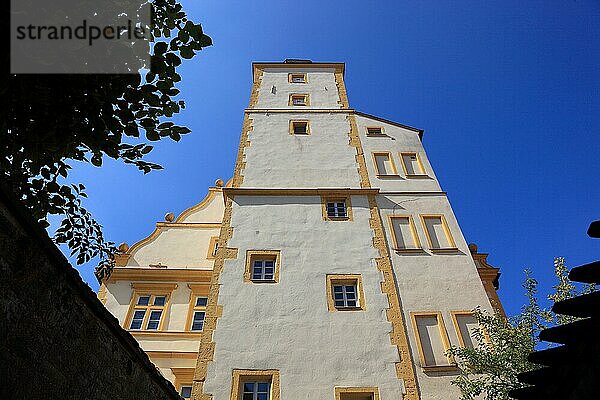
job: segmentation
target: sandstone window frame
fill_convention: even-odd
[[[445,217],[443,214],[420,214],[419,216],[426,236],[430,251],[434,253],[452,253],[458,251],[457,247]],[[441,247],[435,246],[432,237],[432,233],[428,227],[427,220],[430,219],[439,219],[446,239],[450,247]],[[439,239],[434,231],[435,239],[438,243],[440,243]]]
[[[420,365],[424,372],[435,372],[452,371],[456,370],[457,366],[455,359],[451,356],[449,356],[445,353],[451,348],[450,342],[441,311],[420,311],[418,312],[410,312],[411,321],[420,361]],[[419,329],[417,320],[420,318],[430,318],[432,317],[436,318],[438,329],[444,353],[443,355],[448,362],[445,364],[431,364],[427,361],[421,338],[421,333]]]
[[[195,368],[180,368],[170,367],[171,371],[175,377],[173,384],[177,391],[183,399],[191,399],[191,391],[193,384],[193,377],[195,372]],[[187,393],[189,390],[189,397],[184,397],[183,395],[184,387]]]
[[[326,285],[327,305],[330,312],[366,311],[366,303],[361,274],[326,274]],[[349,286],[351,285],[355,286],[356,299],[357,303],[356,307],[335,306],[334,286],[345,285]]]
[[[128,331],[141,332],[141,331],[156,332],[160,332],[165,330],[165,326],[166,316],[170,309],[170,304],[172,296],[172,292],[176,289],[178,285],[174,283],[169,284],[159,283],[131,283],[132,293],[127,314],[123,324],[123,328]],[[161,311],[157,329],[148,329],[148,325],[153,311]],[[132,328],[133,323],[136,311],[143,311],[144,311],[140,327],[138,328]],[[165,297],[163,305],[155,305],[156,298]],[[148,304],[139,304],[142,297],[148,297]]]
[[[467,330],[467,334],[469,334],[469,338],[470,344],[466,342],[463,334],[463,330],[459,321],[459,317],[467,316],[474,317],[474,312],[467,310],[454,310],[449,312],[450,313],[455,330],[456,331],[460,347],[467,348],[476,349],[480,347],[485,343],[489,343],[490,339],[486,331],[483,332],[484,339],[482,343],[475,343],[477,339],[473,337],[470,331]],[[479,325],[479,329],[482,329],[481,325]]]
[[[395,164],[392,153],[388,151],[377,151],[371,153],[376,174],[377,178],[395,177],[399,177]],[[381,171],[379,165],[378,161],[378,157],[386,157],[388,162],[389,162],[391,167],[391,171]]]
[[[399,152],[401,164],[403,170],[406,178],[428,178],[429,176],[426,171],[419,152],[415,151],[407,151],[403,152]],[[410,173],[405,159],[406,156],[415,156],[416,160],[420,173]]]
[[[380,400],[379,390],[378,387],[335,387],[334,390],[335,400],[352,400],[359,396],[371,396],[371,400]]]
[[[185,330],[187,332],[193,332],[195,333],[204,331],[202,330],[196,330],[192,329],[196,312],[204,312],[203,327],[205,323],[206,313],[207,313],[206,309],[208,305],[208,299],[210,287],[210,283],[199,283],[197,284],[189,284],[187,285],[190,290],[190,296],[186,321]],[[198,298],[206,298],[206,306],[197,306]]]
[[[295,72],[290,72],[292,73],[288,73],[288,82],[294,84],[307,84],[308,82],[308,78],[307,73]],[[300,80],[296,79],[300,77]]]
[[[243,400],[243,384],[249,382],[270,382],[270,391],[268,400],[280,400],[280,373],[278,369],[255,370],[253,369],[233,369],[232,377],[231,400]]]
[[[215,259],[218,248],[218,243],[219,237],[217,236],[211,236],[209,243],[207,255],[206,259]]]
[[[302,136],[306,136],[311,135],[311,132],[310,121],[305,119],[299,120],[300,119],[289,120],[289,134],[291,135]],[[296,127],[302,125],[305,124],[305,133],[296,133]]]
[[[352,221],[353,219],[351,199],[349,195],[347,196],[342,195],[338,196],[331,195],[333,196],[321,196],[322,214],[323,220],[328,221]],[[344,203],[346,216],[341,216],[329,215],[330,204],[334,203]],[[336,204],[335,208],[336,210],[339,208]]]
[[[244,282],[258,284],[274,284],[279,283],[280,276],[281,250],[246,250],[246,257],[244,277]],[[272,260],[274,264],[273,280],[257,280],[253,279],[253,273],[254,261],[261,261],[264,260]]]
[[[368,137],[377,137],[386,136],[385,131],[383,126],[366,126],[365,129],[367,138]]]
[[[305,107],[310,106],[310,95],[306,93],[290,93],[289,98],[288,104],[289,106],[298,107]]]
[[[418,234],[416,228],[412,215],[408,214],[395,214],[389,215],[387,217],[390,230],[394,247],[393,250],[399,252],[404,252],[408,253],[415,252],[423,252],[422,245]],[[408,224],[413,241],[415,247],[400,247],[398,239],[398,233],[395,228],[394,219],[404,219],[408,220]]]

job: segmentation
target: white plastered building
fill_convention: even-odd
[[[486,264],[486,255],[466,243],[445,192],[440,187],[421,142],[423,131],[350,109],[344,84],[344,64],[288,60],[282,63],[254,63],[250,106],[245,110],[241,139],[233,177],[225,186],[219,179],[203,201],[175,217],[169,213],[149,237],[129,247],[123,243],[112,275],[100,285],[99,298],[134,336],[160,370],[186,398],[223,400],[366,399],[459,399],[459,391],[450,383],[458,371],[453,360],[444,354],[449,347],[474,345],[469,330],[477,326],[470,312],[477,307],[502,309],[496,293],[498,270]]]

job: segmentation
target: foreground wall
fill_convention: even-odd
[[[27,216],[25,211],[0,189],[0,304],[0,375],[2,379],[0,399],[40,399],[44,398],[85,399],[152,399],[179,399],[172,385],[157,372],[133,337],[119,327],[118,322],[102,305],[41,228]]]

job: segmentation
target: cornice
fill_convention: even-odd
[[[379,189],[369,188],[285,188],[224,188],[224,194],[229,197],[237,195],[256,196],[319,196],[352,195],[370,195],[379,193]]]
[[[142,282],[146,281],[159,282],[179,282],[202,283],[209,283],[212,274],[212,270],[196,269],[152,268],[128,267],[115,267],[106,283],[114,283],[118,281],[131,281]]]

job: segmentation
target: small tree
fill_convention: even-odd
[[[0,91],[3,95],[0,106],[0,179],[31,212],[32,216],[47,228],[49,215],[62,215],[62,220],[54,238],[56,244],[66,244],[79,265],[95,258],[99,259],[99,278],[110,271],[110,257],[117,251],[113,243],[104,239],[101,226],[84,206],[82,200],[86,197],[84,184],[65,182],[73,162],[85,162],[100,167],[105,156],[134,166],[145,173],[162,167],[143,158],[154,149],[148,143],[167,138],[176,141],[191,130],[170,120],[185,106],[178,87],[181,77],[178,72],[183,59],[191,59],[203,48],[212,45],[211,38],[204,34],[201,25],[189,19],[178,0],[153,0],[152,4],[152,34],[154,43],[150,69],[146,74],[9,75],[1,82]],[[94,10],[94,1],[82,0],[82,6]],[[1,18],[7,28],[10,13],[6,12]],[[9,52],[5,52],[5,66],[9,65]]]
[[[523,286],[527,302],[522,306],[520,314],[506,318],[500,313],[491,314],[480,309],[473,310],[480,328],[474,330],[473,336],[480,345],[475,348],[453,347],[447,352],[457,360],[460,374],[452,383],[461,390],[461,400],[469,400],[482,397],[488,400],[508,400],[508,391],[524,386],[516,377],[519,373],[535,369],[536,365],[527,360],[530,353],[540,346],[539,335],[540,331],[553,325],[571,322],[576,318],[554,314],[551,310],[540,307],[538,300],[538,283],[532,276],[531,272],[526,269]],[[554,292],[546,297],[553,303],[595,290],[594,285],[587,285],[580,291],[568,278],[568,270],[562,257],[554,258],[554,273],[559,283],[553,286]]]

